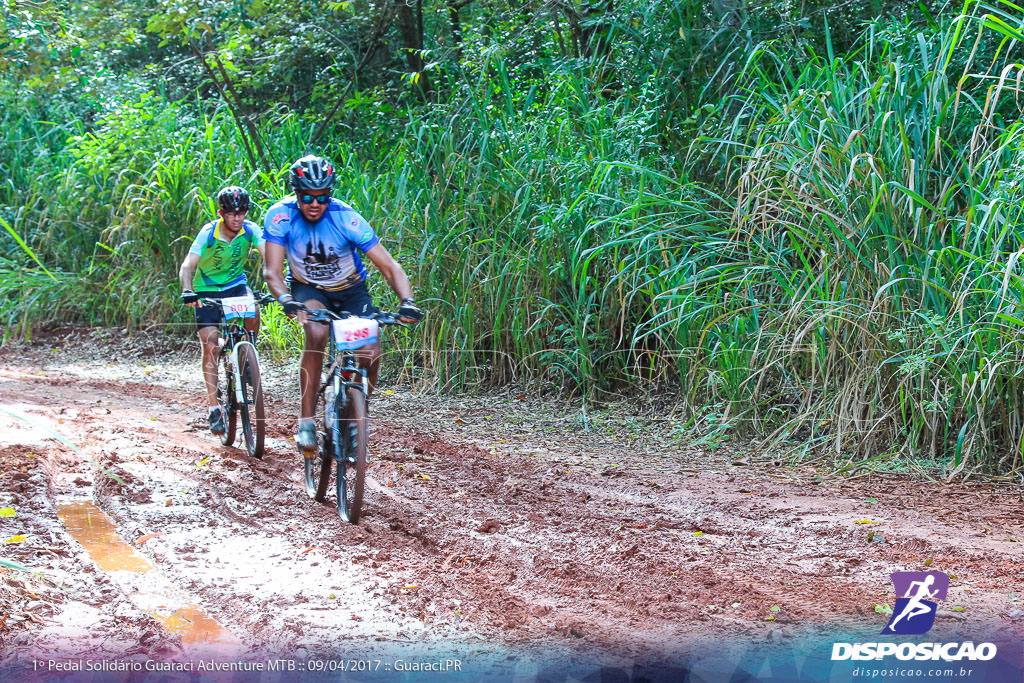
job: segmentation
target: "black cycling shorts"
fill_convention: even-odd
[[[196,326],[199,329],[209,326],[218,326],[223,318],[223,310],[219,307],[200,306],[194,309]],[[201,298],[215,299],[219,299],[231,297],[243,296],[252,292],[247,285],[243,283],[225,290],[201,292],[196,292]]]
[[[328,291],[293,279],[291,283],[291,293],[296,300],[303,303],[312,299],[317,300],[334,313],[345,312],[356,315],[368,315],[376,309],[364,281],[348,288],[337,291]]]

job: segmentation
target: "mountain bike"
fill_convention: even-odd
[[[343,312],[336,314],[326,309],[311,309],[306,312],[310,321],[330,322],[330,340],[328,346],[327,370],[322,374],[317,396],[317,406],[323,398],[322,423],[318,417],[319,452],[304,452],[304,474],[307,493],[316,501],[325,502],[330,483],[332,463],[337,463],[335,481],[337,511],[342,520],[357,524],[361,513],[367,464],[368,420],[368,377],[365,369],[359,367],[356,350],[378,341],[379,328],[390,325],[409,326],[397,320],[398,314],[381,311],[362,317]]]
[[[261,459],[264,453],[265,429],[266,425],[262,381],[254,333],[244,328],[244,319],[256,317],[257,304],[265,305],[275,301],[267,292],[219,299],[200,298],[201,305],[221,308],[223,315],[220,325],[219,339],[222,373],[218,373],[217,398],[222,408],[225,420],[225,430],[220,442],[227,447],[234,443],[239,415],[247,452],[252,457]]]

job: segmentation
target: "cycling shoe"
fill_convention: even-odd
[[[210,411],[209,418],[209,427],[212,434],[217,435],[221,435],[225,433],[225,423],[222,409],[219,407]]]
[[[314,423],[300,425],[295,437],[295,441],[299,449],[305,451],[315,450],[317,447],[317,437]]]

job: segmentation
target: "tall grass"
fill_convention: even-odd
[[[454,105],[410,122],[403,140],[378,166],[374,188],[352,188],[369,205],[386,207],[387,215],[376,219],[421,266],[416,281],[439,301],[423,332],[423,364],[443,387],[533,377],[598,399],[665,380],[682,388],[684,423],[720,434],[736,430],[847,459],[850,468],[884,459],[906,463],[929,462],[947,475],[984,468],[1006,472],[1019,471],[1024,430],[1019,403],[1021,356],[1020,204],[1021,126],[1014,120],[1020,67],[1005,49],[996,61],[978,64],[961,54],[979,26],[964,15],[935,33],[885,21],[871,26],[857,52],[844,56],[805,55],[800,67],[767,44],[750,56],[730,95],[707,120],[687,162],[711,172],[712,183],[687,182],[686,169],[654,144],[660,119],[646,96],[605,102],[567,73],[534,102],[533,91],[517,98],[499,63],[490,66],[501,97],[490,87],[467,88]]]
[[[690,258],[667,269],[675,283],[656,298],[670,306],[670,324],[640,326],[639,338],[654,330],[670,334],[685,363],[692,405],[722,405],[722,416],[778,438],[825,446],[854,465],[886,454],[930,459],[949,473],[984,466],[1015,472],[1021,460],[1021,317],[1019,171],[1022,130],[1019,123],[1003,124],[1006,113],[1016,109],[1018,63],[993,72],[950,67],[949,55],[961,46],[966,17],[937,33],[917,33],[910,53],[898,51],[893,32],[904,27],[876,25],[859,53],[829,60],[811,55],[797,72],[767,45],[753,56],[734,93],[695,149],[725,171],[725,186],[737,187],[730,229],[720,236],[714,267],[695,271]]]

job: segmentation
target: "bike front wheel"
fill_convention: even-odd
[[[223,445],[230,446],[234,443],[237,425],[238,408],[235,395],[234,376],[230,361],[230,353],[225,352],[221,355],[222,378],[218,384],[218,393],[223,413],[225,430],[220,438]]]
[[[346,401],[337,401],[335,429],[333,437],[341,445],[336,476],[337,511],[342,520],[357,524],[361,514],[368,457],[368,422],[366,397],[362,390],[356,387],[347,387]]]
[[[248,344],[241,344],[238,349],[238,359],[241,383],[242,402],[239,406],[243,433],[247,451],[251,457],[262,458],[264,451],[265,429],[265,415],[261,376],[256,353],[253,347]]]
[[[319,450],[315,453],[303,453],[304,475],[306,490],[310,498],[320,502],[325,501],[330,479],[331,467],[334,457],[334,445],[330,425],[334,410],[334,401],[328,392],[325,396],[325,429],[319,433]]]

